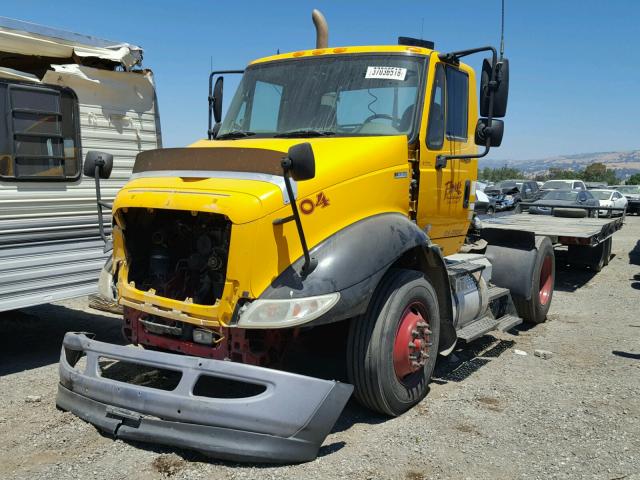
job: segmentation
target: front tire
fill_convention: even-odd
[[[354,393],[357,400],[367,408],[391,416],[398,416],[420,402],[428,393],[428,385],[437,359],[440,328],[439,310],[435,290],[421,272],[410,270],[392,269],[382,279],[365,314],[352,320],[348,337],[347,354],[347,368],[349,380],[355,387]]]

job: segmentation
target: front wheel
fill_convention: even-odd
[[[366,407],[387,415],[398,416],[420,402],[428,393],[428,385],[437,359],[440,328],[439,312],[436,293],[430,283],[420,271],[392,269],[382,279],[365,314],[352,320],[348,337],[347,356],[347,367],[349,379],[354,386],[356,399]]]

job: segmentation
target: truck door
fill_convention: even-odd
[[[418,225],[426,231],[431,239],[438,243],[446,254],[454,253],[462,243],[466,234],[472,213],[475,196],[472,186],[477,176],[477,160],[448,160],[444,167],[436,168],[437,155],[476,153],[476,148],[473,139],[473,130],[477,117],[477,108],[470,108],[470,100],[475,101],[475,93],[469,94],[469,85],[475,86],[472,69],[436,62],[431,65],[420,137],[420,173],[417,218]]]

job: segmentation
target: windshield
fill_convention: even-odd
[[[609,191],[602,191],[592,190],[591,193],[596,199],[601,200],[609,200],[613,192]]]
[[[412,138],[415,126],[416,105],[418,101],[418,92],[422,91],[426,58],[395,54],[381,55],[338,55],[291,61],[270,62],[249,67],[244,74],[219,131],[217,138],[247,136],[271,137],[335,135],[339,136],[368,135],[394,135],[405,134]]]
[[[548,181],[543,184],[542,189],[571,189],[571,182],[569,181],[565,181],[551,180],[553,181]]]
[[[545,200],[552,200],[575,201],[579,193],[575,191],[559,190],[552,190],[544,194],[542,198]]]
[[[640,186],[636,185],[633,185],[629,186],[623,186],[615,187],[620,193],[625,194],[640,194]]]

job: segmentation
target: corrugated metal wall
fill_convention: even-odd
[[[99,273],[107,257],[103,252],[103,244],[99,237],[93,178],[82,177],[79,181],[71,183],[43,182],[12,182],[0,181],[0,312],[96,292]],[[111,97],[101,95],[101,87],[85,88],[74,84],[71,79],[59,77],[58,84],[71,84],[79,98],[83,158],[88,150],[101,150],[114,154],[114,168],[110,180],[101,181],[103,198],[110,202],[129,177],[136,155],[141,151],[158,147],[160,140],[157,125],[155,97],[150,75],[145,81],[143,75],[123,72],[100,72],[87,69],[96,77],[108,76],[103,89],[111,89]],[[137,95],[148,97],[144,109],[138,105],[129,110],[113,101],[114,86],[120,89],[131,87]],[[127,79],[122,86],[117,83],[119,78]],[[112,222],[108,215],[105,219],[107,226]]]

